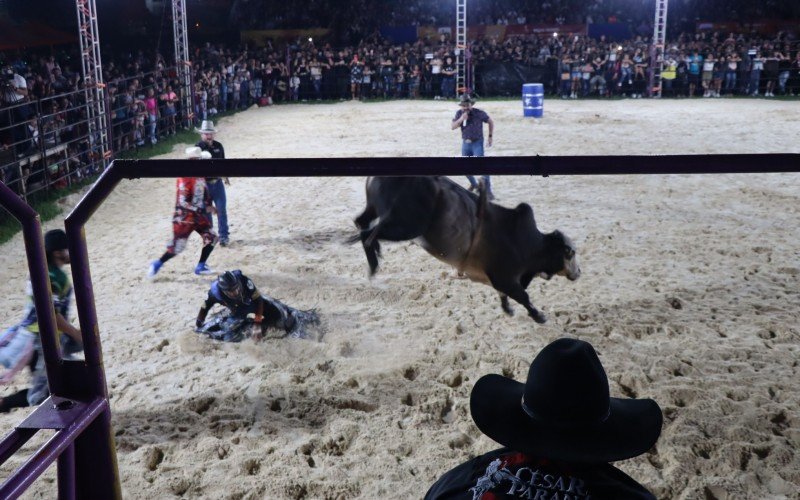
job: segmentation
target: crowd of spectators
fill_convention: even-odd
[[[392,44],[374,32],[350,46],[337,46],[330,42],[302,38],[283,46],[268,42],[260,48],[207,43],[192,49],[192,90],[183,88],[173,63],[159,53],[138,52],[117,54],[111,49],[104,57],[104,76],[112,150],[117,152],[154,144],[180,129],[185,92],[192,92],[194,121],[212,118],[218,113],[278,102],[386,98],[419,98],[446,99],[456,97],[456,47],[449,32],[405,44]],[[3,75],[0,90],[0,165],[5,182],[62,184],[91,175],[97,159],[97,137],[90,137],[79,55],[74,47],[71,52],[0,54]],[[652,64],[650,39],[646,33],[621,42],[592,38],[581,34],[549,33],[499,38],[487,37],[471,41],[469,50],[479,92],[489,96],[492,89],[480,88],[481,74],[498,65],[509,64],[540,68],[546,92],[565,98],[626,96],[636,98],[645,97]],[[665,96],[692,97],[800,95],[800,53],[797,40],[785,32],[769,37],[751,34],[702,31],[682,34],[669,41],[664,54],[663,87]],[[514,7],[500,21],[524,22],[533,9],[537,15],[571,5],[569,0],[555,1],[529,6],[524,2],[504,2]],[[408,12],[439,21],[429,2],[410,3]],[[592,4],[614,10],[626,0],[597,0]],[[51,152],[60,153],[58,162],[48,160]],[[489,9],[502,2],[486,2],[482,8]],[[495,14],[487,10],[487,21]]]
[[[312,27],[335,27],[348,26],[355,33],[361,36],[371,33],[381,26],[452,26],[456,23],[454,4],[438,0],[390,0],[379,2],[368,0],[342,0],[336,3],[319,0],[305,1],[293,0],[277,3],[264,0],[236,0],[231,18],[232,24],[249,29],[292,29]],[[477,2],[467,2],[467,18],[471,24],[543,24],[626,23],[635,28],[652,26],[654,2],[645,0],[546,0],[538,3],[525,0],[488,0]],[[767,0],[756,2],[748,0],[693,0],[687,1],[671,2],[669,6],[668,27],[671,31],[682,31],[693,28],[696,21],[736,21],[745,25],[754,19],[800,19],[800,3],[790,0]]]

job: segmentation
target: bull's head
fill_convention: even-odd
[[[563,267],[555,274],[565,277],[571,281],[577,280],[581,274],[581,270],[578,262],[575,245],[570,238],[559,231],[555,231],[554,233],[560,239],[561,243],[559,247],[563,261]]]

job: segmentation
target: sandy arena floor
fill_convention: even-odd
[[[201,244],[194,236],[185,252],[167,264],[153,283],[144,279],[149,262],[160,255],[168,238],[174,197],[174,180],[125,180],[89,222],[87,232],[125,498],[361,498],[421,498],[438,475],[467,458],[494,448],[468,417],[468,396],[474,382],[485,373],[503,373],[523,381],[530,361],[544,345],[566,334],[592,342],[605,365],[614,397],[653,397],[663,408],[666,422],[655,450],[619,465],[662,498],[691,499],[796,498],[800,487],[800,327],[800,174],[698,176],[495,177],[499,204],[531,203],[542,230],[561,229],[577,243],[584,276],[577,282],[536,280],[528,290],[550,321],[536,326],[517,305],[514,318],[503,315],[495,292],[489,287],[449,278],[449,269],[412,243],[386,244],[381,272],[370,282],[362,248],[343,244],[364,204],[363,179],[233,179],[227,193],[233,245],[215,250],[208,262],[217,270],[240,268],[266,293],[299,308],[318,307],[327,332],[320,342],[294,339],[217,345],[192,333],[194,319],[212,278],[192,275]],[[726,100],[547,102],[542,122],[522,119],[520,102],[478,102],[497,122],[492,156],[528,155],[800,152],[800,102]],[[374,104],[297,105],[248,110],[217,124],[229,157],[453,156],[459,153],[458,132],[449,130],[455,103],[433,101]],[[0,326],[20,320],[27,270],[19,235],[0,251]],[[54,498],[55,474],[51,469],[25,497]],[[29,411],[0,415],[0,425],[8,430]],[[25,387],[26,374],[4,391]]]

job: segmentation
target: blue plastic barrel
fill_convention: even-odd
[[[542,83],[527,83],[522,85],[522,96],[524,117],[542,118],[543,114],[544,91]]]

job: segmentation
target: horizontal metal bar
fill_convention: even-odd
[[[742,155],[575,156],[452,157],[438,157],[318,158],[225,159],[221,160],[188,161],[183,159],[155,160],[116,160],[111,168],[117,169],[121,178],[163,178],[188,176],[277,177],[344,176],[350,177],[388,175],[520,175],[540,176],[561,175],[681,174],[757,173],[778,172],[800,172],[800,154],[750,154]]]
[[[41,404],[29,415],[20,423],[16,427],[21,429],[25,428],[32,429],[48,429],[59,430],[69,428],[77,419],[81,417],[87,407],[87,403],[62,397],[51,395],[48,399]]]
[[[108,402],[103,398],[97,398],[88,404],[86,408],[70,427],[57,431],[55,435],[45,443],[0,486],[0,499],[13,499],[19,497],[58,457],[67,447],[71,445],[84,429],[98,416],[108,409]],[[43,404],[47,404],[52,400],[48,399]]]

